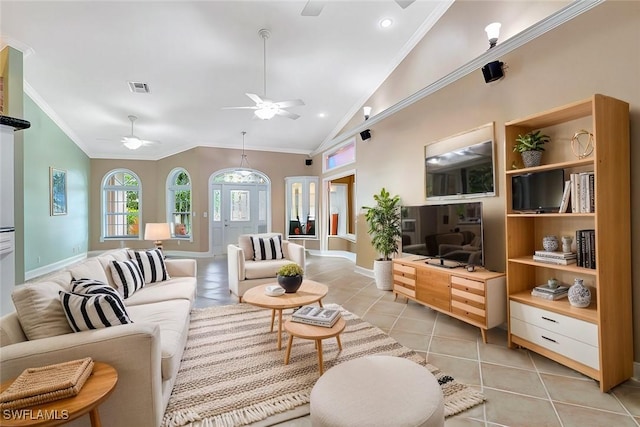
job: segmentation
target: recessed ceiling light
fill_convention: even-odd
[[[319,112],[317,116],[320,118],[324,118],[328,115],[326,113],[322,112],[320,114]]]
[[[381,28],[388,28],[393,24],[393,20],[389,18],[382,18],[384,19],[380,20],[379,24]]]

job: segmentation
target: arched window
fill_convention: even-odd
[[[172,223],[172,235],[176,238],[191,238],[192,234],[192,190],[190,177],[187,171],[182,168],[176,168],[169,173],[167,180],[167,222]]]
[[[116,169],[106,174],[102,182],[102,239],[140,238],[141,201],[142,191],[140,181],[137,175],[131,171],[126,169]]]

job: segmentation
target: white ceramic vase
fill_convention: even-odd
[[[569,288],[568,293],[568,298],[571,305],[575,307],[584,308],[589,306],[591,302],[591,293],[588,287],[584,286],[583,279],[576,278],[573,285]]]
[[[385,261],[383,260],[374,260],[374,274],[377,288],[381,290],[393,290],[393,262],[390,260]]]

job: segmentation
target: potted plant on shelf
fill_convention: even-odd
[[[303,279],[303,275],[304,271],[298,264],[294,263],[289,263],[282,266],[277,272],[277,277],[278,283],[281,287],[285,289],[285,293],[295,293],[300,287],[302,283]]]
[[[542,135],[540,130],[534,132],[532,131],[523,135],[519,135],[516,139],[516,143],[513,148],[513,151],[521,153],[522,160],[525,167],[530,167],[539,166],[541,161],[542,153],[544,150],[544,144],[550,141],[550,136],[543,134]]]
[[[374,261],[374,273],[377,287],[382,290],[391,290],[393,287],[392,264],[391,255],[398,253],[398,242],[401,236],[401,230],[400,199],[398,195],[391,197],[387,189],[383,188],[380,193],[373,196],[376,203],[374,207],[362,207],[366,210],[365,217],[369,228],[368,231],[372,238],[372,244],[374,248],[382,257]]]

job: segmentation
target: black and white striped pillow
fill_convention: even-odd
[[[282,250],[282,239],[280,235],[278,235],[266,238],[255,236],[251,236],[251,242],[253,247],[254,255],[253,260],[265,260],[282,259],[284,258]]]
[[[118,302],[116,297],[106,294],[82,295],[64,291],[60,291],[59,294],[62,306],[70,326],[74,332],[96,329],[125,324],[133,323],[126,312]]]
[[[167,272],[163,254],[160,249],[154,249],[150,250],[142,251],[127,250],[131,259],[137,262],[139,268],[142,273],[145,283],[152,283],[164,281],[170,278]]]
[[[111,272],[114,283],[117,285],[119,291],[125,299],[129,297],[138,290],[144,287],[145,282],[137,262],[133,260],[127,260],[125,261],[112,261]]]
[[[126,311],[122,297],[118,292],[118,291],[105,283],[97,280],[89,279],[80,279],[72,281],[71,288],[71,293],[90,296],[93,295],[111,295],[115,299],[122,311]]]

